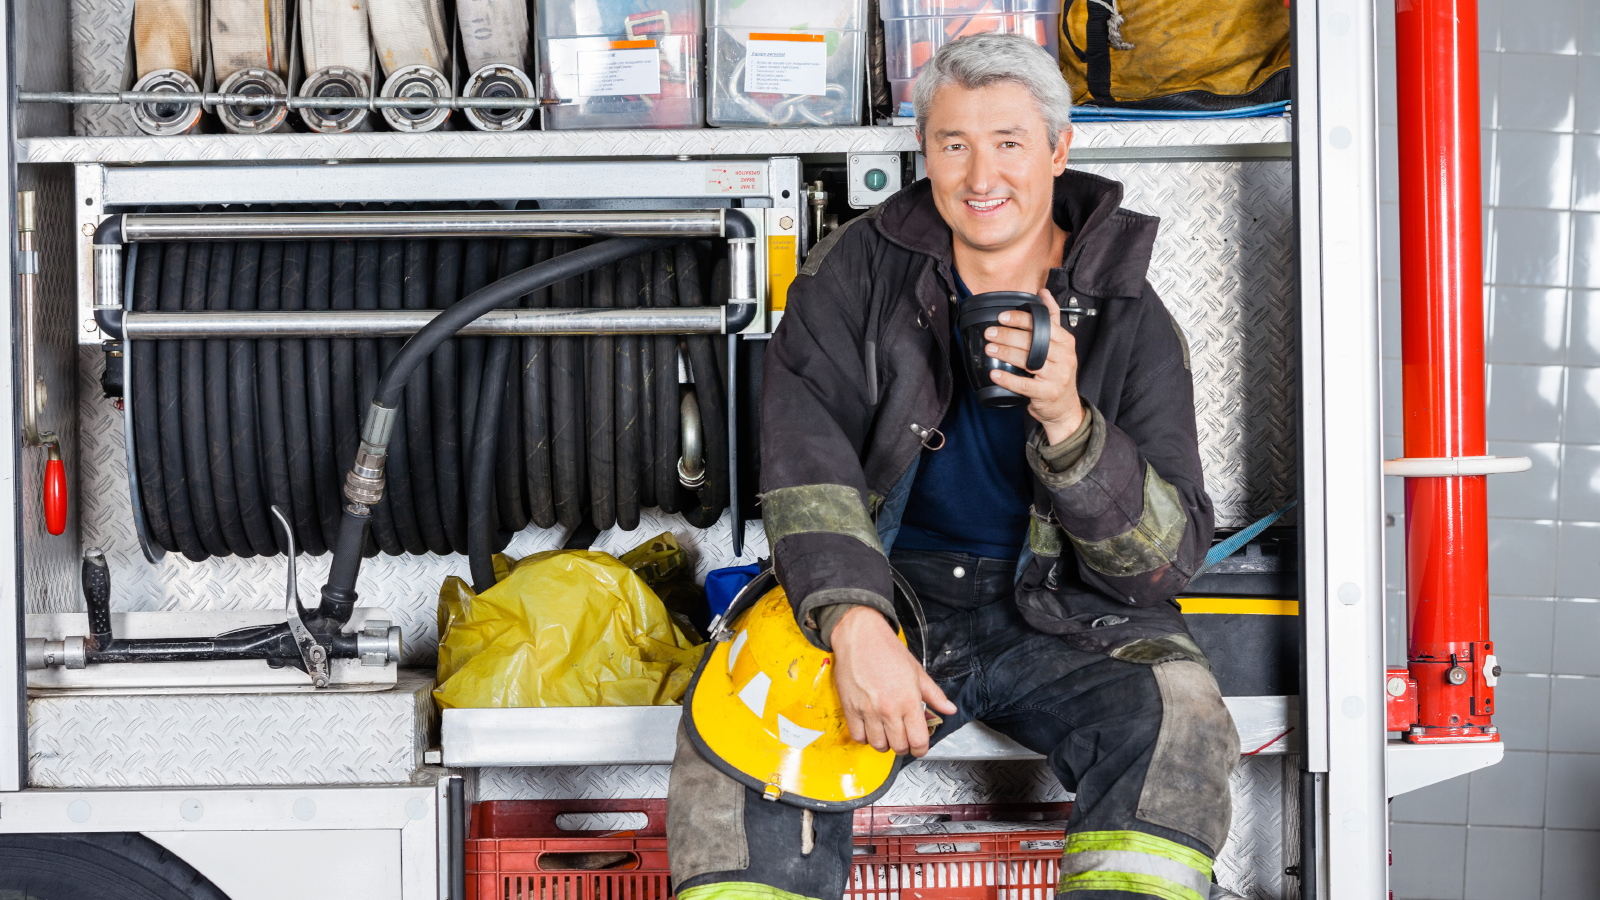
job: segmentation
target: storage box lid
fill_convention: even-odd
[[[715,27],[737,27],[783,31],[861,30],[865,22],[865,0],[806,0],[800,3],[793,0],[710,0],[708,11],[709,24]]]
[[[702,0],[568,0],[560,3],[542,3],[538,5],[539,26],[538,33],[541,38],[592,36],[644,39],[659,33],[699,33],[702,29]]]
[[[880,0],[879,10],[881,18],[886,21],[895,19],[919,17],[957,17],[986,14],[1027,12],[1051,14],[1059,14],[1061,7],[1060,0]]]

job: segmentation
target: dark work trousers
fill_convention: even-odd
[[[1230,819],[1228,777],[1239,755],[1236,731],[1207,668],[1191,660],[1169,661],[1153,666],[1075,649],[1059,637],[1038,631],[1024,621],[1012,598],[1016,562],[940,552],[904,551],[890,560],[911,585],[925,610],[927,670],[960,712],[946,718],[931,737],[935,743],[976,718],[1042,756],[1074,797],[1060,897],[1078,900],[1206,896],[1211,862],[1226,837]],[[707,764],[681,733],[669,794],[668,838],[674,879],[679,900],[779,898],[771,889],[799,897],[834,900],[842,895],[851,871],[851,814],[813,812],[767,800]],[[915,617],[909,609],[899,611],[913,653],[923,653]],[[1074,856],[1074,835],[1083,838]]]

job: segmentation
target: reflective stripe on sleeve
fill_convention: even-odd
[[[882,545],[859,492],[855,488],[834,484],[811,484],[772,490],[761,496],[763,520],[770,547],[776,548],[779,541],[790,535],[809,533],[830,533],[851,536],[882,553]]]
[[[721,882],[692,887],[677,892],[676,897],[680,900],[815,900],[802,895],[789,892],[771,886],[750,882]]]

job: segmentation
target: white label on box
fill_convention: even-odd
[[[583,51],[578,52],[579,97],[657,95],[661,93],[659,51],[653,47],[646,49],[618,49]]]
[[[759,164],[745,163],[743,164],[716,164],[708,166],[706,178],[706,193],[762,194],[766,192],[765,174],[763,169]]]
[[[826,65],[827,47],[822,34],[751,34],[748,42],[744,78],[744,92],[750,94],[762,93],[821,96],[827,93]]]

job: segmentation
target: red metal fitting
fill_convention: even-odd
[[[43,506],[47,532],[52,535],[60,535],[65,531],[68,508],[67,483],[64,463],[61,457],[58,444],[50,443],[43,485]]]

